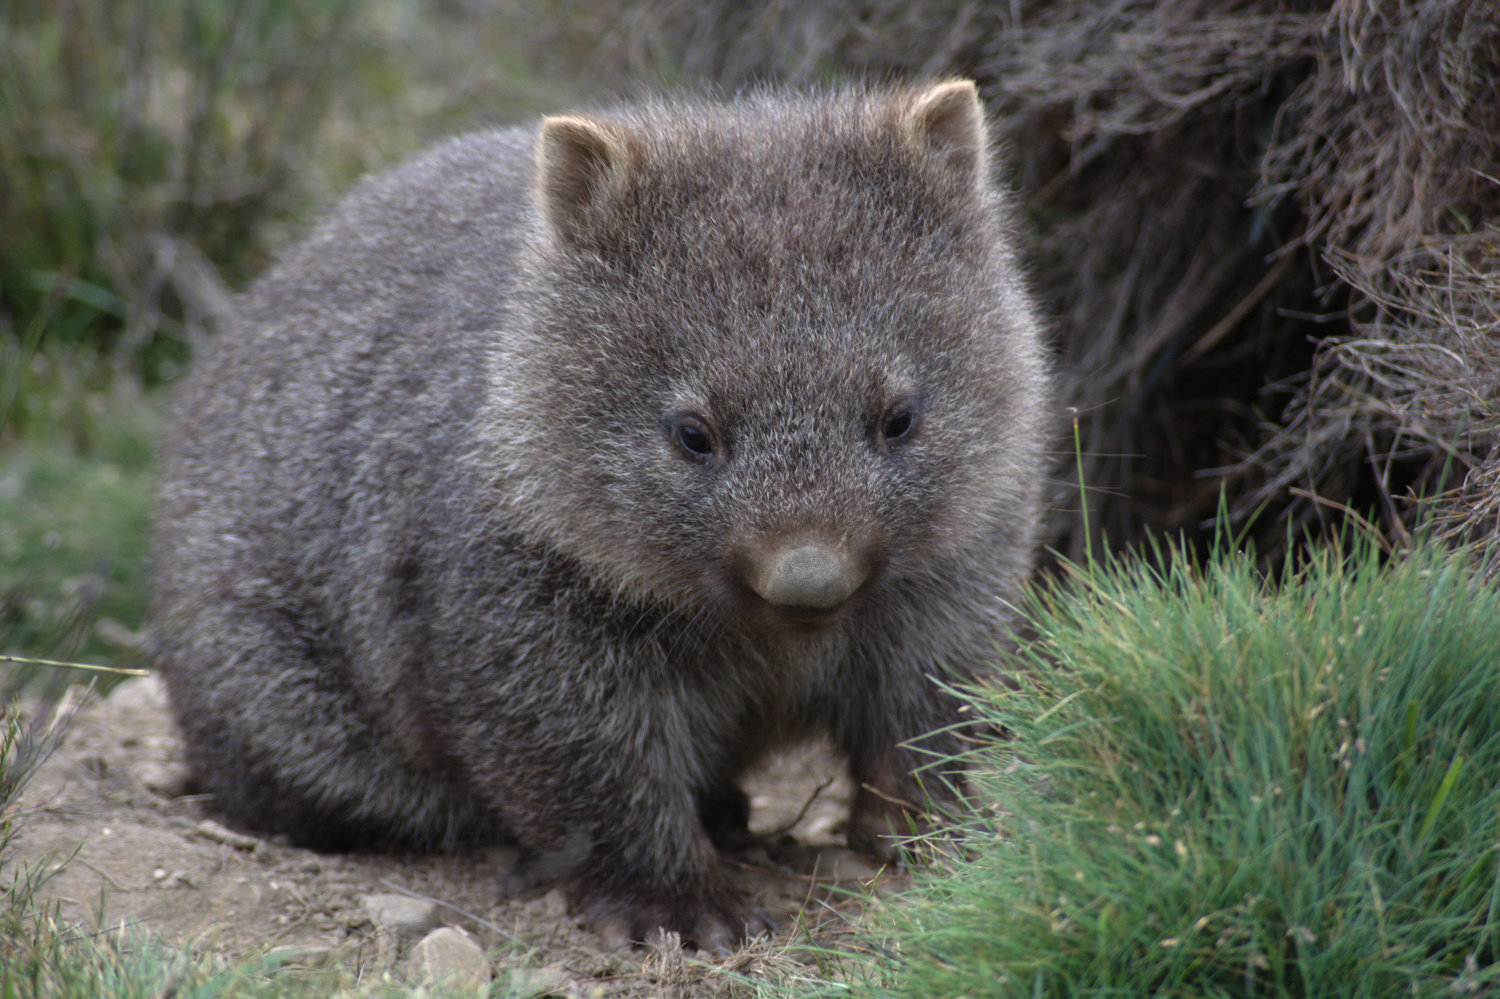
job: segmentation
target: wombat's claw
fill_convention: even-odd
[[[677,932],[683,946],[718,955],[728,954],[742,941],[763,933],[775,932],[775,922],[761,912],[746,913],[737,901],[712,899],[690,899],[675,907],[668,903],[650,903],[632,899],[596,897],[579,901],[579,914],[600,934],[611,949],[621,949],[632,944],[646,943],[669,932]]]

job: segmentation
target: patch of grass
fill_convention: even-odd
[[[0,338],[47,351],[83,348],[106,355],[153,385],[176,377],[194,346],[230,306],[230,290],[264,269],[273,251],[358,177],[442,132],[537,107],[546,90],[533,82],[507,5],[433,5],[414,0],[220,0],[117,0],[107,3],[35,0],[0,4],[0,255]]]
[[[43,1],[0,8],[0,184],[0,219],[8,236],[0,246],[0,325],[35,341],[40,320],[50,342],[110,352],[138,367],[150,380],[169,375],[187,357],[187,333],[218,308],[224,293],[203,258],[229,265],[231,278],[260,263],[264,221],[292,213],[306,196],[305,148],[318,134],[337,91],[331,82],[348,73],[357,48],[350,27],[356,6],[345,0],[235,0],[210,5],[183,0],[131,0],[103,5]]]
[[[152,444],[160,421],[159,402],[145,396],[133,378],[119,377],[113,367],[81,351],[27,354],[11,342],[0,340],[0,529],[0,652],[44,658],[69,658],[126,665],[141,665],[136,640],[146,611]]]
[[[266,999],[301,996],[343,999],[495,999],[512,994],[503,980],[476,991],[442,984],[413,986],[390,974],[364,974],[347,967],[304,968],[288,966],[274,955],[232,964],[214,956],[164,944],[143,931],[123,929],[89,935],[44,913],[34,915],[14,945],[11,962],[0,967],[0,999],[163,999],[180,996],[208,999]]]
[[[1246,554],[1219,552],[1200,569],[1180,550],[1076,570],[1069,586],[1037,597],[1030,612],[1037,637],[1024,651],[1031,670],[1017,689],[986,688],[973,693],[975,709],[1010,736],[976,752],[973,795],[982,806],[950,861],[886,914],[884,950],[869,964],[846,963],[828,992],[883,996],[1359,997],[1490,994],[1500,979],[1500,595],[1436,546],[1422,545],[1396,562],[1365,539],[1317,551],[1270,580]]]

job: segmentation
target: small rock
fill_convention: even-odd
[[[414,983],[434,983],[445,982],[453,986],[476,991],[490,982],[491,969],[482,949],[461,930],[451,927],[442,927],[430,932],[413,947],[408,964],[409,979]]]
[[[147,790],[166,798],[180,797],[187,793],[191,777],[189,768],[184,764],[176,762],[144,761],[133,768],[134,776]]]
[[[253,851],[259,847],[262,841],[255,837],[235,832],[210,819],[203,819],[192,828],[195,834],[207,839],[243,850]]]
[[[111,707],[125,709],[156,708],[164,707],[167,703],[165,688],[158,676],[154,674],[122,682],[111,691],[105,702]]]
[[[807,841],[823,841],[836,838],[837,828],[845,822],[844,816],[832,811],[822,814],[814,814],[804,819],[800,826],[801,834]]]
[[[506,994],[517,999],[533,999],[544,996],[569,995],[570,977],[566,969],[560,964],[553,964],[538,968],[524,966],[511,969],[508,973],[509,988]]]
[[[378,929],[400,935],[413,935],[421,934],[440,926],[442,920],[438,904],[433,901],[414,898],[404,895],[391,893],[360,895],[359,900],[370,920]]]
[[[538,907],[543,918],[560,920],[568,915],[569,908],[566,896],[561,889],[554,888],[546,893],[539,901]]]

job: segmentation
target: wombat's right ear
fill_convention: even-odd
[[[908,141],[922,150],[942,169],[954,175],[967,186],[982,188],[987,182],[987,156],[988,138],[983,109],[976,84],[969,80],[952,80],[932,85],[914,94],[905,108],[902,121]]]
[[[613,125],[579,116],[550,116],[543,119],[537,146],[536,193],[544,218],[554,233],[567,244],[576,247],[588,241],[589,234],[596,228],[598,214],[611,197],[623,190],[630,167],[630,151],[625,135]]]

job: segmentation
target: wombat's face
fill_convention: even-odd
[[[988,549],[1030,536],[1045,372],[1029,311],[985,180],[983,123],[970,85],[951,84],[916,92],[895,103],[853,102],[841,112],[778,103],[686,121],[550,119],[541,133],[538,185],[549,241],[537,260],[536,324],[507,360],[525,372],[506,388],[525,392],[545,416],[529,435],[541,454],[528,517],[617,588],[793,631],[815,629],[938,584]]]

